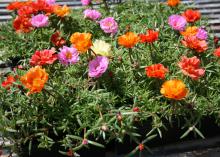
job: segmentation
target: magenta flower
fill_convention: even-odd
[[[56,3],[56,0],[46,0],[46,3],[50,5],[52,5]]]
[[[115,21],[113,17],[108,17],[104,19],[99,22],[100,24],[101,29],[106,33],[111,33],[113,36],[118,30],[118,25],[116,21]]]
[[[84,18],[86,18],[94,21],[100,18],[101,18],[101,13],[99,11],[90,9],[86,9],[83,13],[84,13]]]
[[[104,56],[97,56],[96,58],[89,62],[89,77],[100,78],[98,77],[102,76],[103,73],[107,70],[109,62],[108,58]]]
[[[32,26],[39,28],[41,27],[45,27],[49,25],[48,16],[47,16],[43,14],[39,14],[35,16],[34,15],[31,19],[31,22]]]
[[[187,23],[186,19],[182,16],[178,15],[171,15],[168,20],[168,24],[175,30],[182,31],[184,31],[185,28]]]
[[[199,28],[197,33],[196,36],[198,39],[202,40],[206,40],[208,38],[208,34],[206,30],[202,28]]]
[[[70,64],[74,64],[78,62],[79,60],[79,54],[75,48],[71,47],[63,46],[63,48],[60,48],[60,53],[58,54],[58,58],[62,64],[66,65]]]
[[[85,6],[89,5],[91,2],[91,0],[81,0],[82,5]]]

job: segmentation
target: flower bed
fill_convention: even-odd
[[[85,8],[77,10],[57,5],[52,1],[39,0],[35,2],[15,2],[8,5],[8,10],[13,10],[14,20],[6,24],[2,25],[0,35],[3,39],[0,44],[0,49],[7,53],[1,58],[5,60],[10,57],[20,58],[20,62],[2,81],[0,102],[1,123],[1,130],[4,136],[14,141],[17,145],[29,143],[30,148],[33,140],[39,142],[39,147],[49,149],[55,144],[60,145],[59,149],[61,154],[72,156],[82,148],[93,145],[103,148],[105,144],[113,140],[122,142],[128,138],[137,143],[132,153],[148,149],[147,142],[157,136],[163,138],[162,131],[180,119],[182,123],[179,127],[185,131],[179,138],[183,138],[192,133],[204,138],[203,133],[199,130],[201,118],[213,116],[219,125],[220,101],[219,97],[220,81],[220,71],[218,41],[211,36],[205,22],[198,11],[190,9],[176,1],[170,0],[166,3],[150,3],[131,1],[118,5],[110,9],[107,3],[96,10],[92,9],[91,1],[84,1]],[[148,125],[140,131],[138,126]]]

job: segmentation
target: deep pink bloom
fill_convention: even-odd
[[[84,18],[86,18],[94,21],[100,18],[101,18],[101,13],[99,11],[90,9],[86,9],[83,13],[84,13]]]
[[[79,54],[75,48],[71,47],[63,46],[63,48],[60,48],[60,53],[58,54],[58,58],[62,64],[66,65],[70,64],[74,64],[78,62],[79,60]]]
[[[108,58],[104,56],[97,56],[97,57],[89,62],[89,77],[100,78],[98,77],[102,76],[103,73],[107,70],[109,62]]]
[[[48,16],[47,16],[43,14],[39,14],[35,16],[34,15],[31,19],[31,22],[32,26],[39,28],[40,27],[45,27],[49,25]]]
[[[205,72],[205,69],[204,68],[200,68],[200,61],[196,56],[189,58],[188,58],[185,56],[184,55],[181,59],[181,60],[178,64],[178,65],[181,69],[184,75],[186,75],[190,77],[194,80],[198,80],[200,77],[204,76]]]
[[[104,19],[103,19],[99,22],[100,24],[101,29],[106,33],[111,33],[113,36],[118,30],[118,25],[116,21],[115,21],[113,17],[108,17]]]
[[[91,0],[81,0],[82,5],[85,6],[89,5],[91,2]]]
[[[208,34],[206,30],[202,28],[199,28],[197,33],[196,36],[198,39],[202,40],[206,40],[208,38]]]
[[[171,15],[168,20],[168,24],[175,30],[182,31],[184,31],[185,28],[187,23],[186,19],[182,16],[178,15]]]

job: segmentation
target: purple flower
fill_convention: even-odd
[[[56,3],[56,0],[46,0],[46,3],[50,5],[52,5]]]
[[[118,30],[118,25],[116,21],[115,21],[113,17],[108,17],[104,19],[99,22],[100,24],[101,29],[106,33],[111,33],[113,36]]]
[[[102,76],[103,73],[107,70],[109,62],[108,58],[104,56],[97,56],[96,58],[89,62],[89,77],[100,78],[98,77]]]
[[[178,15],[171,15],[168,20],[168,24],[175,30],[182,31],[184,31],[185,28],[187,23],[186,19],[182,16]]]
[[[206,30],[202,28],[199,28],[197,33],[196,36],[198,39],[202,40],[206,40],[208,38],[208,34]]]
[[[84,18],[87,18],[94,21],[100,18],[101,17],[101,13],[96,10],[88,9],[87,9],[83,12],[84,14]]]
[[[91,0],[81,0],[82,5],[85,6],[89,5],[91,2]]]
[[[74,64],[78,62],[79,60],[79,54],[75,48],[71,47],[63,46],[63,48],[60,48],[60,53],[58,54],[58,58],[62,64],[66,65],[70,64]]]
[[[35,16],[34,15],[31,19],[31,22],[32,26],[39,28],[40,27],[45,27],[49,25],[48,18],[49,17],[43,14],[39,14]]]

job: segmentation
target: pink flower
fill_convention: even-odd
[[[100,78],[98,77],[102,76],[103,73],[107,70],[109,62],[108,58],[104,56],[97,56],[96,58],[89,62],[89,77]]]
[[[90,9],[86,9],[83,13],[84,13],[84,18],[86,18],[94,21],[100,18],[101,18],[101,13],[95,10]]]
[[[46,0],[46,3],[50,5],[52,5],[56,3],[56,0]]]
[[[108,17],[104,19],[99,22],[100,24],[101,29],[106,33],[111,33],[113,36],[118,30],[118,25],[116,21],[115,21],[113,17]]]
[[[49,17],[43,14],[39,14],[35,16],[34,15],[31,19],[31,22],[32,26],[39,28],[40,27],[45,27],[49,25],[48,18]]]
[[[78,62],[79,60],[79,54],[75,48],[71,47],[63,46],[63,48],[60,48],[60,53],[58,54],[58,58],[62,64],[66,65],[70,64],[74,64]]]
[[[85,6],[89,5],[91,2],[91,0],[81,0],[82,5]]]
[[[178,64],[178,65],[181,69],[184,75],[186,75],[190,77],[194,80],[198,80],[200,77],[204,76],[205,72],[205,69],[204,68],[200,68],[200,61],[196,56],[189,58],[188,58],[185,56],[184,55],[181,59],[181,60]]]
[[[185,28],[187,23],[186,19],[182,16],[178,15],[171,15],[168,20],[168,24],[175,30],[182,31],[184,31]]]
[[[208,34],[206,30],[202,28],[199,28],[197,33],[196,36],[198,39],[202,40],[206,40],[208,38]]]

